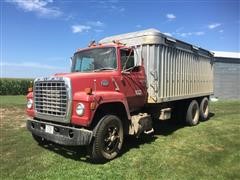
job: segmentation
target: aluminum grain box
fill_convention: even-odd
[[[113,40],[118,40],[128,46],[134,47],[135,51],[134,55],[135,57],[135,65],[144,65],[147,77],[148,92],[149,94],[148,103],[157,103],[196,97],[205,96],[213,94],[213,54],[209,51],[203,49],[165,35],[154,29],[149,29],[147,30],[141,31],[118,35],[105,38],[99,42],[103,44],[112,43]]]

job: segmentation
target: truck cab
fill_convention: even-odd
[[[70,73],[60,73],[50,77],[35,79],[32,92],[27,95],[27,113],[29,117],[27,122],[27,126],[34,138],[38,143],[43,143],[47,141],[51,141],[59,144],[72,146],[79,145],[86,145],[91,146],[93,159],[112,159],[117,155],[122,146],[124,134],[129,134],[131,127],[130,121],[132,114],[140,111],[146,103],[147,99],[146,74],[143,67],[137,64],[134,60],[134,49],[125,46],[119,43],[108,44],[110,45],[91,44],[88,48],[77,50],[72,57],[72,65]],[[137,133],[133,129],[130,133]]]

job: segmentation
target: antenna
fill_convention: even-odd
[[[90,42],[88,46],[89,47],[96,46],[96,41],[94,40]]]

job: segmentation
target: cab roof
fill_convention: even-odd
[[[78,48],[75,53],[77,53],[81,51],[92,49],[101,48],[113,47],[114,48],[122,48],[126,47],[127,48],[124,44],[118,44],[111,42],[113,43],[109,42],[111,43],[103,44],[97,44],[90,46],[89,46],[85,48]]]

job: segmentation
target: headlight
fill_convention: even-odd
[[[33,100],[32,99],[28,99],[27,104],[27,108],[30,109],[32,108],[33,104]]]
[[[84,110],[85,108],[84,104],[80,103],[79,103],[76,108],[76,111],[77,115],[82,116],[84,114]]]

